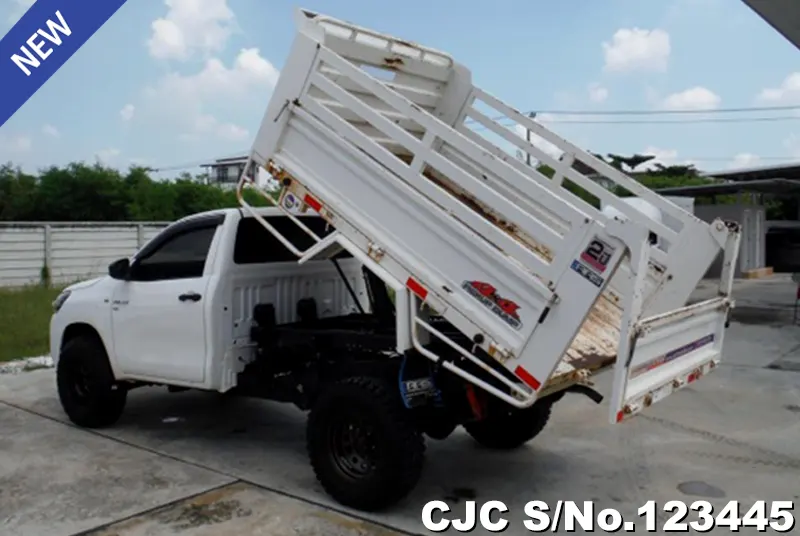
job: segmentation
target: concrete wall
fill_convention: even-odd
[[[67,283],[106,274],[108,264],[119,258],[129,256],[168,224],[163,222],[131,223],[27,223],[0,223],[0,286],[18,286],[39,283],[44,266],[48,266],[53,283]]]
[[[725,204],[723,205],[695,205],[695,215],[704,221],[710,222],[719,217],[723,219],[736,221],[742,226],[742,236],[739,255],[739,260],[734,276],[739,277],[743,271],[761,268],[766,265],[766,223],[764,206],[758,205]],[[721,270],[722,256],[721,254],[707,272],[706,277],[718,277]]]

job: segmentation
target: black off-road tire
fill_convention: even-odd
[[[58,392],[62,408],[73,423],[81,427],[90,428],[101,428],[113,425],[120,417],[126,404],[127,390],[119,386],[116,382],[103,344],[96,336],[82,335],[67,342],[61,350],[56,371]]]
[[[415,427],[400,399],[396,386],[391,386],[378,379],[367,377],[351,377],[332,384],[321,393],[310,412],[307,427],[307,447],[311,464],[318,480],[328,494],[343,505],[364,511],[377,511],[389,507],[402,499],[416,486],[423,468],[425,445],[423,436]]]
[[[464,424],[465,428],[469,435],[481,445],[487,448],[499,450],[512,450],[520,447],[538,435],[544,428],[550,417],[553,403],[549,401],[541,401],[528,408],[522,410],[508,406],[504,408],[496,408],[494,412],[483,420]]]

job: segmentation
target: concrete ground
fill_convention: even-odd
[[[461,431],[442,442],[429,440],[426,473],[412,496],[383,515],[366,516],[339,508],[319,489],[304,452],[304,415],[288,406],[245,399],[223,403],[212,395],[190,392],[170,394],[161,389],[142,389],[131,393],[128,409],[116,427],[97,434],[68,425],[56,398],[52,369],[0,376],[0,534],[7,536],[91,535],[116,536],[187,535],[356,535],[409,533],[431,534],[421,523],[421,507],[430,499],[446,500],[461,518],[465,500],[501,500],[508,506],[511,525],[503,534],[526,534],[524,506],[527,501],[594,500],[596,509],[615,507],[627,520],[638,521],[637,533],[645,532],[636,510],[649,499],[658,502],[708,500],[718,509],[731,500],[742,501],[742,516],[755,500],[800,500],[800,327],[791,325],[795,286],[785,278],[737,282],[736,297],[739,304],[728,332],[724,365],[707,377],[621,425],[607,425],[607,403],[598,406],[580,395],[569,395],[555,407],[551,422],[542,434],[519,452],[499,453],[480,449]],[[597,388],[606,394],[609,377],[600,377]],[[713,288],[704,284],[697,296],[713,295]],[[660,512],[658,520],[661,527],[671,513]],[[757,534],[756,528],[741,528],[740,534]],[[684,522],[699,519],[690,511]],[[710,533],[730,533],[725,526]]]

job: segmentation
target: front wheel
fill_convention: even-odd
[[[327,493],[343,505],[365,511],[376,511],[390,506],[403,498],[416,486],[422,471],[424,456],[424,440],[404,408],[396,390],[377,379],[366,377],[353,377],[334,383],[323,391],[310,412],[307,429],[307,446],[311,464],[319,481]]]
[[[70,420],[76,425],[87,428],[98,428],[110,426],[118,420],[122,413],[126,404],[127,392],[116,383],[104,346],[97,338],[88,336],[79,336],[67,342],[61,351],[56,371],[58,393],[62,407]]]

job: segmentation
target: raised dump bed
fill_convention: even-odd
[[[305,10],[297,10],[297,35],[256,137],[240,187],[262,188],[256,169],[266,170],[281,188],[279,204],[290,216],[298,211],[315,210],[337,230],[323,239],[308,230],[317,244],[302,252],[292,247],[301,263],[347,249],[397,292],[397,352],[416,351],[515,407],[528,407],[545,394],[585,381],[591,372],[618,363],[610,419],[617,422],[711,369],[719,360],[739,237],[737,226],[718,220],[706,223],[474,85],[468,69],[443,52]],[[690,293],[720,253],[725,264],[718,298],[685,308]],[[432,350],[431,339],[446,345],[483,371],[478,374]],[[444,318],[473,344],[459,344],[426,319],[431,315]],[[562,153],[557,159],[524,139],[525,131],[553,145]],[[519,150],[556,171],[552,179],[516,156]],[[594,195],[604,208],[586,201],[567,188],[570,184]],[[601,176],[640,205],[600,185]],[[263,219],[262,223],[281,240],[280,234]]]

